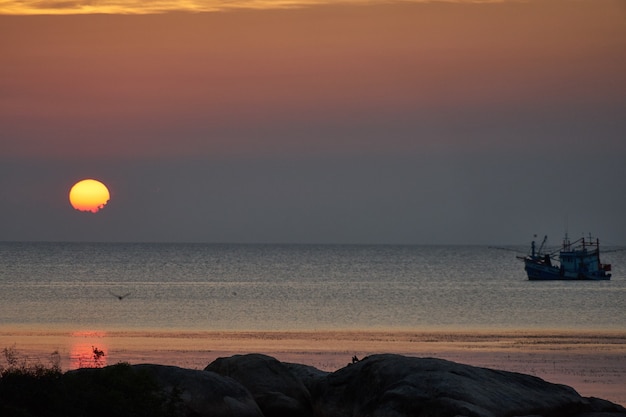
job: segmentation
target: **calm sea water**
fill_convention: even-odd
[[[515,329],[519,328],[596,329],[626,330],[626,251],[606,253],[602,260],[613,265],[613,279],[605,282],[529,282],[514,252],[477,246],[305,245],[135,244],[85,243],[0,243],[0,325],[43,327],[99,328],[107,330],[160,329],[183,330],[252,330],[395,329],[472,328]],[[128,294],[122,301],[114,296]]]

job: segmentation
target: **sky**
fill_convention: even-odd
[[[566,231],[574,238],[590,232],[607,244],[626,245],[626,3],[622,0],[382,1],[223,1],[175,0],[153,1],[0,1],[0,241],[51,241],[417,244],[526,244],[537,234],[557,245]],[[84,178],[96,178],[108,186],[112,199],[96,214],[74,211],[68,200],[71,185]]]

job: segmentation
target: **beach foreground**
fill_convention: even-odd
[[[202,369],[217,358],[246,353],[264,353],[284,362],[294,362],[312,366],[325,371],[334,371],[350,363],[354,355],[359,358],[378,353],[396,353],[409,356],[440,358],[471,365],[516,372],[537,376],[547,381],[572,386],[583,396],[602,398],[626,406],[626,333],[614,331],[591,332],[541,331],[394,331],[368,330],[228,332],[214,331],[81,331],[10,328],[0,327],[0,348],[8,348],[25,361],[46,363],[57,357],[63,370],[127,362],[132,364],[153,363],[195,369]],[[96,359],[92,355],[94,346],[105,355]]]

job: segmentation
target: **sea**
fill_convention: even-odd
[[[221,244],[183,243],[94,243],[0,242],[0,326],[19,328],[129,330],[214,331],[365,330],[495,329],[626,330],[626,250],[606,251],[601,262],[613,264],[611,281],[527,281],[522,262],[515,257],[526,254],[528,247],[395,245]]]

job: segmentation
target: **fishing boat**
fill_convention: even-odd
[[[518,256],[518,259],[524,260],[525,268],[529,280],[610,280],[611,265],[600,263],[599,239],[583,238],[571,242],[566,234],[560,249],[552,252],[544,252],[544,247],[547,240],[546,235],[538,249],[533,239],[531,246],[531,253],[526,256]],[[558,259],[556,255],[558,251]]]

